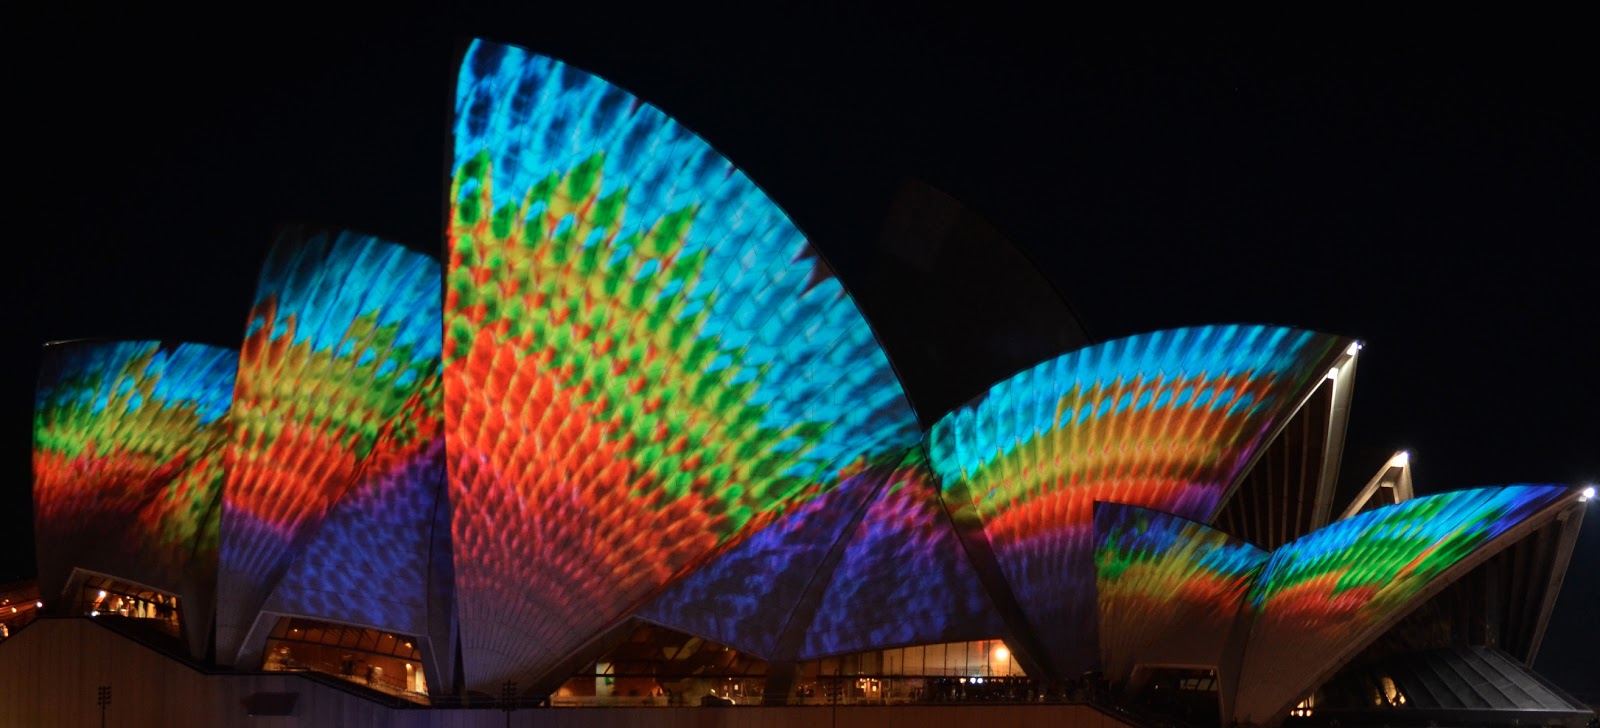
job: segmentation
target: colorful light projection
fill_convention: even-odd
[[[681,632],[697,635],[770,662],[787,650],[786,659],[792,660],[799,645],[780,645],[780,637],[794,630],[796,618],[808,622],[815,607],[815,595],[808,599],[809,591],[822,588],[839,559],[840,541],[846,538],[867,504],[896,471],[893,463],[867,468],[831,490],[802,503],[669,587],[662,595],[637,612],[637,616]]]
[[[985,539],[1035,634],[1050,635],[1044,646],[1051,668],[1069,675],[1095,662],[1094,630],[1082,628],[1095,620],[1092,503],[1099,501],[1137,505],[1197,520],[1206,519],[1268,438],[1317,385],[1350,340],[1282,327],[1234,325],[1175,329],[1106,342],[1043,363],[991,388],[981,399],[941,418],[930,433],[930,460],[949,506],[979,518]]]
[[[895,646],[931,644],[985,639],[1005,634],[1004,624],[975,573],[939,500],[938,489],[921,447],[913,450],[875,496],[850,534],[842,557],[832,574],[810,628],[806,630],[801,660]]]
[[[243,639],[268,595],[336,504],[353,493],[372,497],[371,488],[426,488],[427,458],[439,456],[440,266],[434,259],[364,234],[290,230],[275,245],[262,271],[245,338],[231,416],[234,430],[227,457],[218,619],[218,655],[242,656]]]
[[[469,48],[459,77],[446,310],[445,417],[468,686],[499,691],[502,680],[530,679],[692,565],[848,477],[878,455],[904,450],[919,437],[914,418],[885,356],[853,303],[781,210],[738,170],[665,114],[593,76],[513,47],[478,41]]]
[[[238,358],[235,351],[188,343],[165,345],[157,341],[87,342],[56,343],[46,347],[34,405],[34,497],[41,563],[41,593],[58,594],[73,566],[87,568],[177,593],[190,572],[214,566],[222,469],[220,450],[226,441],[228,412]]]
[[[1449,492],[1376,509],[1339,521],[1293,542],[1275,552],[1258,586],[1250,592],[1250,606],[1258,613],[1258,630],[1276,625],[1295,631],[1335,632],[1362,627],[1409,600],[1431,580],[1491,540],[1568,493],[1565,487],[1523,485]]]
[[[1224,665],[1224,652],[1248,592],[1269,557],[1267,553],[1246,542],[1187,519],[1134,506],[1098,502],[1094,507],[1096,584],[1103,673],[1114,683],[1121,684],[1130,677],[1136,664]]]
[[[1494,540],[1574,493],[1561,486],[1519,485],[1442,493],[1368,511],[1328,525],[1276,550],[1247,598],[1255,616],[1241,672],[1238,717],[1258,722],[1287,709],[1314,687],[1322,672],[1344,662],[1378,636],[1387,622],[1416,606],[1428,587],[1450,568],[1483,560],[1510,543]]]
[[[429,588],[429,570],[436,559],[448,562],[448,508],[439,502],[444,497],[443,442],[439,419],[439,389],[437,377],[416,416],[429,419],[413,447],[399,448],[374,459],[347,494],[336,503],[301,548],[262,609],[267,611],[295,614],[348,624],[377,625],[392,631],[421,635],[429,634],[429,609],[447,609],[448,589]],[[443,544],[433,542],[436,530],[447,537]]]

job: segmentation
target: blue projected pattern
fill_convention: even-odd
[[[642,258],[627,285],[651,282],[675,263],[698,258],[702,275],[661,280],[636,292],[673,307],[679,321],[705,315],[698,338],[717,342],[717,354],[703,369],[710,373],[738,367],[728,385],[753,385],[749,404],[763,409],[763,426],[781,430],[809,421],[830,423],[806,449],[813,463],[849,462],[891,431],[913,439],[907,404],[885,356],[860,314],[784,212],[741,172],[697,136],[654,107],[592,75],[516,47],[478,41],[469,49],[458,84],[455,157],[459,168],[485,156],[492,173],[488,179],[463,179],[454,197],[457,204],[484,190],[494,211],[510,206],[526,213],[528,195],[567,170],[584,169],[597,176],[596,200],[613,200],[627,211],[609,226],[589,226],[579,249],[603,248],[613,264],[630,257]],[[686,226],[675,250],[645,249],[648,232],[669,220]],[[572,217],[557,218],[555,235],[583,228]],[[846,382],[856,399],[825,396]],[[806,477],[813,470],[796,465],[792,471]],[[634,320],[604,322],[631,325]]]

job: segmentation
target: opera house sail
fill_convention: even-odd
[[[83,611],[131,612],[174,632],[181,626],[190,653],[203,655],[214,597],[223,459],[238,352],[191,343],[71,341],[46,346],[35,402],[33,467],[40,592],[76,602]]]

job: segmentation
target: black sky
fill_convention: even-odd
[[[29,453],[33,377],[42,341],[87,336],[186,339],[236,347],[259,264],[280,222],[306,221],[367,230],[436,254],[441,248],[448,122],[458,40],[474,33],[520,43],[604,76],[678,117],[735,162],[782,204],[851,285],[850,271],[869,258],[893,191],[906,175],[930,182],[983,214],[1033,259],[1099,339],[1182,325],[1243,321],[1290,324],[1359,337],[1364,343],[1342,480],[1365,480],[1393,451],[1410,448],[1421,492],[1512,482],[1584,483],[1600,480],[1600,301],[1595,294],[1600,192],[1600,60],[1578,22],[1490,23],[1468,30],[1421,24],[1390,30],[1257,19],[1257,27],[1203,28],[1176,19],[1112,26],[1027,15],[985,2],[961,11],[661,8],[631,17],[619,7],[444,8],[365,15],[249,9],[198,28],[193,17],[66,13],[21,18],[6,46],[14,194],[5,294],[7,359],[0,472],[0,581],[32,574]],[[1600,515],[1590,514],[1540,665],[1569,688],[1600,685],[1581,655],[1600,648],[1585,622],[1600,609]]]

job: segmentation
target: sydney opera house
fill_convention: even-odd
[[[1404,452],[1381,466],[1352,502],[1334,502],[1360,343],[1337,335],[1266,325],[1212,325],[1081,344],[997,381],[948,412],[916,407],[872,323],[786,215],[735,167],[659,110],[591,75],[511,46],[479,41],[468,48],[458,76],[445,262],[367,234],[290,228],[266,259],[237,350],[165,341],[72,341],[47,345],[35,401],[34,477],[39,579],[1,592],[0,725],[75,725],[109,713],[118,725],[281,725],[716,724],[1078,723],[1100,725],[1585,725],[1594,714],[1532,671],[1589,496],[1578,487],[1513,483],[1415,496]]]

